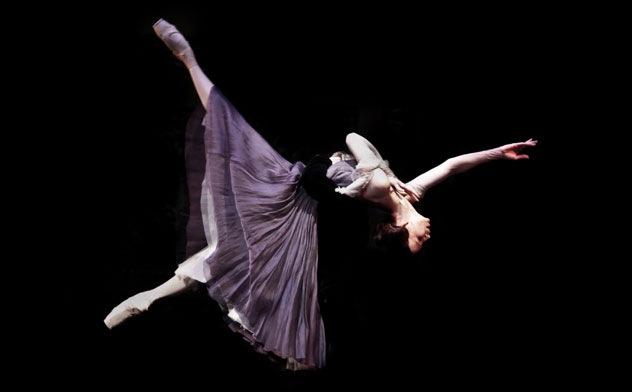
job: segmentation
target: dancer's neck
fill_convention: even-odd
[[[391,213],[393,220],[397,226],[401,226],[407,223],[411,220],[412,216],[417,213],[410,203],[403,197],[398,197],[394,208]]]

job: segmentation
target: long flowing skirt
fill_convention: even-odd
[[[260,351],[286,361],[289,368],[298,369],[325,366],[325,335],[317,299],[317,274],[318,252],[316,220],[316,201],[309,197],[299,183],[304,163],[290,163],[277,153],[244,119],[217,88],[213,86],[203,120],[192,118],[188,128],[204,126],[203,152],[198,141],[192,134],[187,135],[187,161],[189,188],[191,193],[188,250],[202,248],[179,266],[175,273],[205,283],[210,294],[228,314],[227,320],[233,329],[239,332]],[[205,245],[200,245],[200,236],[194,236],[203,229]],[[193,170],[203,164],[204,170]]]

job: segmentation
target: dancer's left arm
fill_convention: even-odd
[[[497,148],[466,154],[451,158],[434,168],[420,175],[406,184],[411,189],[414,191],[414,195],[407,196],[412,203],[421,200],[427,190],[451,176],[468,170],[483,163],[495,160],[505,159],[512,160],[520,160],[529,158],[527,154],[520,154],[521,150],[527,147],[532,147],[537,145],[537,141],[530,139],[524,142],[508,144]]]
[[[380,154],[373,144],[365,138],[357,133],[349,133],[346,138],[346,144],[357,162],[357,169],[379,167],[375,171],[369,183],[362,196],[367,200],[376,201],[381,199],[383,195],[388,193],[392,186],[398,193],[408,195],[409,198],[414,199],[415,195],[413,190],[397,178],[393,172],[388,166],[387,162],[383,160]]]

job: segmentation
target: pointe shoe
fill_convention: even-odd
[[[105,325],[110,329],[120,324],[131,317],[147,311],[152,302],[151,298],[148,292],[142,292],[127,299],[117,306],[108,314],[104,320]]]
[[[188,42],[175,26],[162,19],[160,19],[153,25],[153,29],[158,37],[159,37],[178,59],[186,63],[191,60],[195,60],[192,50]]]

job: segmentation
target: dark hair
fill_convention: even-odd
[[[405,225],[401,226],[398,226],[391,222],[381,222],[376,225],[373,239],[377,248],[384,252],[397,256],[413,256],[408,245],[409,233]]]

